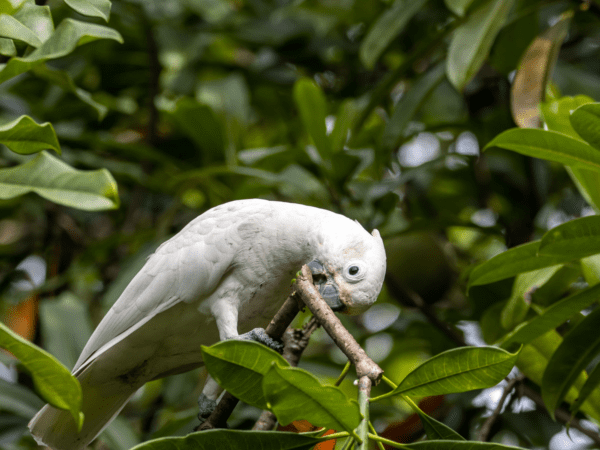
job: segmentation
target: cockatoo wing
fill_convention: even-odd
[[[240,222],[239,211],[229,211],[220,215],[213,210],[193,221],[174,237],[162,244],[133,279],[97,327],[87,343],[72,371],[76,374],[104,350],[127,336],[129,332],[141,326],[159,313],[180,302],[192,302],[199,301],[209,296],[216,288],[231,264],[240,240],[236,225]]]

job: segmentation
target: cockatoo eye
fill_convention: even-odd
[[[351,282],[355,282],[363,279],[366,274],[366,265],[361,261],[351,261],[347,263],[344,269],[344,276],[347,280]]]

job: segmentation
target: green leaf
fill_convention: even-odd
[[[33,0],[27,0],[12,16],[18,21],[35,34],[37,40],[41,43],[45,42],[51,35],[54,31],[54,25],[51,12],[49,6],[43,5],[38,6]],[[34,47],[38,47],[38,45],[34,45]]]
[[[538,249],[541,241],[535,241],[512,248],[495,256],[489,260],[475,267],[470,274],[468,288],[474,286],[487,284],[504,279],[526,272],[564,263],[574,259],[569,256],[560,256],[538,255]]]
[[[98,116],[98,120],[102,120],[106,116],[108,109],[106,106],[94,100],[89,92],[76,86],[70,75],[65,71],[51,68],[46,65],[39,65],[32,68],[32,73],[38,77],[46,80],[58,86],[65,91],[73,94],[81,101],[95,109]]]
[[[51,149],[60,154],[61,152],[60,145],[53,127],[51,123],[47,122],[38,125],[30,116],[22,116],[12,121],[0,126],[0,143],[5,145],[14,152],[21,154],[32,154],[47,149]]]
[[[130,450],[210,450],[216,449],[223,450],[309,450],[322,440],[314,437],[296,433],[272,431],[250,431],[213,429],[189,434],[184,437],[173,437],[161,438],[143,443]]]
[[[596,285],[561,300],[546,309],[544,312],[518,327],[504,338],[501,346],[507,350],[512,344],[526,344],[554,329],[566,321],[576,313],[588,307],[593,303],[600,300],[600,285]]]
[[[15,56],[17,53],[16,48],[12,40],[4,38],[0,38],[0,55],[2,55],[10,57]]]
[[[456,29],[450,44],[446,70],[450,81],[460,92],[479,70],[488,55],[494,41],[497,35],[504,24],[508,15],[514,4],[514,0],[489,0],[480,7],[470,14],[466,22]]]
[[[540,255],[545,255],[559,257],[568,257],[576,259],[600,253],[600,216],[596,215],[575,219],[562,224],[546,232],[542,238],[539,248]]]
[[[338,388],[333,386],[324,386],[311,374],[301,369],[290,367],[281,367],[273,363],[263,382],[263,389],[268,407],[277,417],[280,423],[288,424],[295,420],[307,419],[312,425],[338,430],[345,430],[351,433],[358,425],[361,418],[358,405],[355,401],[348,399],[344,393]]]
[[[83,424],[83,414],[81,410],[82,394],[80,384],[70,371],[51,355],[13,332],[0,321],[0,347],[9,351],[16,357],[31,374],[37,391],[44,400],[55,407],[70,411],[79,427]]]
[[[41,46],[42,42],[38,37],[33,30],[29,28],[12,16],[2,14],[0,17],[0,36],[3,37],[22,41],[34,47]]]
[[[391,396],[403,394],[415,397],[438,395],[463,392],[495,386],[510,373],[518,357],[519,352],[512,354],[502,349],[495,347],[463,347],[444,352],[429,359],[408,374],[397,387],[391,392],[372,399],[374,401]]]
[[[264,377],[274,363],[284,366],[289,366],[288,362],[276,352],[258,343],[250,341],[229,340],[220,342],[210,347],[202,346],[202,355],[208,371],[219,385],[244,402],[262,409],[266,409],[266,402],[261,385]]]
[[[323,160],[328,160],[332,153],[330,141],[326,133],[326,114],[327,112],[326,101],[322,91],[313,81],[307,78],[300,78],[295,84],[293,90],[294,100],[299,111],[303,123],[306,130],[311,137],[320,155]]]
[[[335,124],[330,139],[333,153],[339,152],[343,149],[348,137],[348,132],[352,130],[353,126],[359,115],[360,109],[356,101],[352,99],[347,99],[341,105],[336,116]]]
[[[25,57],[13,57],[4,66],[0,65],[0,83],[5,81],[51,59],[59,58],[67,55],[73,51],[77,47],[98,39],[111,39],[123,43],[121,35],[114,29],[103,26],[81,22],[68,18],[63,20],[50,37],[42,45]]]
[[[424,429],[429,440],[455,440],[464,441],[465,439],[459,434],[451,428],[441,422],[438,421],[421,410],[415,402],[408,397],[404,396],[403,399],[409,403],[414,412],[418,414]]]
[[[371,70],[379,58],[384,51],[389,45],[400,33],[408,22],[425,4],[428,0],[395,0],[392,6],[379,16],[361,43],[359,50],[359,56],[364,66]]]
[[[592,98],[582,95],[574,97],[563,97],[557,100],[553,100],[541,104],[540,107],[544,121],[549,130],[560,132],[576,139],[582,140],[571,124],[571,112],[582,105],[593,102]],[[578,168],[570,167],[566,167],[567,171],[581,194],[589,204],[595,207],[596,211],[600,212],[600,183],[600,173],[594,171]]]
[[[395,106],[393,113],[386,125],[381,138],[383,147],[390,149],[398,147],[403,137],[403,132],[410,120],[412,120],[415,114],[427,97],[439,83],[441,83],[445,76],[445,71],[444,64],[440,63],[421,76],[415,84],[402,97]]]
[[[110,16],[111,6],[111,2],[108,0],[64,0],[66,4],[80,14],[91,17],[96,17],[101,18],[108,22]]]
[[[0,170],[0,198],[5,199],[12,198],[30,192],[34,192],[43,197],[56,203],[83,210],[98,210],[113,209],[119,207],[119,201],[116,182],[106,169],[91,171],[77,170],[58,159],[43,151],[34,158],[19,166]]]
[[[600,308],[597,308],[583,319],[578,325],[567,334],[550,359],[544,373],[541,385],[542,391],[542,397],[549,413],[554,419],[554,411],[564,399],[566,394],[585,368],[594,358],[600,350],[600,313]]]
[[[583,142],[557,132],[537,129],[510,129],[497,136],[485,146],[484,151],[495,146],[511,150],[524,155],[556,162],[573,167],[600,171],[600,151]]]
[[[588,103],[578,107],[570,116],[570,121],[573,128],[581,137],[591,145],[600,150],[600,103]]]
[[[562,266],[556,265],[536,270],[519,274],[514,283],[511,296],[503,308],[501,315],[501,324],[504,329],[509,330],[513,328],[524,320],[530,308],[532,292],[538,287],[544,285]]]
[[[434,441],[424,441],[407,444],[402,444],[402,449],[411,450],[523,450],[522,448],[510,446],[489,442],[464,441],[448,440],[438,440]]]
[[[573,416],[578,412],[582,405],[600,384],[600,364],[596,364],[596,365],[589,375],[589,377],[586,381],[582,388],[580,389],[578,398],[571,406],[571,412]]]

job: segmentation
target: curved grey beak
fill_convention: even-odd
[[[314,260],[307,264],[307,265],[311,271],[313,277],[313,281],[323,298],[333,311],[340,312],[344,310],[346,306],[341,301],[339,295],[339,289],[333,277],[318,260]]]

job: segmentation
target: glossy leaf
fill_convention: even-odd
[[[512,248],[495,256],[489,260],[475,267],[470,274],[468,287],[487,284],[497,281],[515,276],[521,273],[527,272],[567,262],[574,258],[563,256],[537,255],[540,241],[535,241]]]
[[[479,70],[487,57],[494,41],[498,33],[504,24],[508,15],[514,4],[514,0],[489,0],[470,14],[466,22],[456,29],[450,44],[446,70],[450,81],[460,92]]]
[[[531,43],[521,58],[518,69],[511,87],[511,113],[516,124],[522,128],[540,128],[540,112],[539,105],[544,99],[547,84],[554,69],[560,48],[566,36],[573,13],[571,11],[545,31]]]
[[[220,342],[210,347],[202,347],[203,360],[209,373],[222,387],[241,400],[248,404],[266,410],[266,402],[262,389],[263,378],[270,369],[272,364],[277,364],[281,366],[289,366],[288,362],[279,354],[263,345],[251,341],[230,340]]]
[[[569,257],[576,259],[600,253],[600,216],[591,216],[583,217],[569,221],[547,231],[540,242],[539,251],[540,255],[547,255],[559,257]]]
[[[508,348],[513,344],[526,344],[559,326],[575,314],[588,307],[592,304],[600,299],[600,285],[596,285],[565,298],[548,307],[544,312],[518,327],[511,333],[505,337],[502,343],[502,348]]]
[[[51,149],[60,154],[61,152],[60,145],[53,127],[51,123],[47,122],[38,125],[30,116],[22,116],[17,119],[5,124],[0,125],[0,143],[3,144],[13,151],[20,154],[30,154],[38,152],[42,150]]]
[[[564,399],[569,389],[575,382],[585,368],[600,351],[600,314],[600,307],[585,317],[585,318],[563,338],[563,341],[553,354],[544,372],[541,386],[543,400],[550,414],[554,418],[554,411]]]
[[[78,46],[100,39],[111,39],[119,42],[123,42],[121,35],[114,29],[89,23],[80,22],[69,18],[63,20],[50,37],[42,45],[25,57],[15,57],[10,59],[0,71],[0,83],[29,70],[36,65],[43,63],[51,59],[59,58],[67,55],[73,51]]]
[[[34,47],[41,46],[42,42],[34,31],[19,21],[15,17],[4,14],[0,14],[0,36],[3,37],[22,41]]]
[[[303,123],[306,130],[311,137],[322,159],[326,160],[330,157],[332,152],[329,138],[326,133],[326,116],[327,110],[325,97],[319,86],[316,85],[312,80],[305,78],[301,78],[295,84],[293,90],[294,101],[299,111]]]
[[[0,347],[10,351],[23,365],[31,374],[37,391],[45,401],[58,408],[70,411],[79,427],[83,424],[83,415],[81,411],[82,394],[80,385],[76,378],[71,375],[70,371],[51,355],[13,332],[0,321]]]
[[[33,1],[27,1],[22,3],[20,7],[10,15],[35,35],[35,39],[29,39],[33,42],[26,42],[34,47],[37,47],[48,39],[54,31],[54,24],[49,6],[43,5],[38,5]]]
[[[407,125],[413,118],[418,109],[423,103],[427,97],[439,83],[441,83],[445,76],[445,71],[444,64],[440,63],[421,76],[415,84],[402,97],[395,106],[394,111],[387,124],[384,130],[381,138],[383,147],[390,148],[398,147],[403,137],[403,133]]]
[[[573,128],[583,139],[596,148],[600,150],[600,103],[589,103],[578,107],[570,116],[570,121]]]
[[[34,158],[19,166],[0,170],[0,198],[7,199],[22,195],[29,192],[33,192],[56,203],[83,210],[98,210],[113,209],[119,207],[119,201],[116,182],[106,169],[100,169],[92,171],[77,170],[58,159],[43,151]]]
[[[3,55],[9,57],[15,56],[17,54],[16,47],[11,39],[4,38],[0,38],[0,55]]]
[[[248,431],[215,429],[188,434],[184,437],[168,437],[146,442],[132,448],[131,450],[212,450],[217,448],[221,450],[309,450],[322,440],[314,437],[295,433],[272,431]]]
[[[409,397],[403,396],[403,399],[408,402],[413,410],[419,417],[429,440],[455,440],[464,441],[465,439],[459,434],[451,428],[422,411],[416,403],[412,401]]]
[[[408,374],[392,392],[382,395],[370,400],[374,401],[395,395],[403,394],[413,397],[418,397],[463,392],[495,386],[510,373],[518,357],[518,352],[513,354],[495,347],[463,347],[444,352],[429,359]]]
[[[288,424],[295,420],[308,420],[312,425],[338,430],[345,430],[351,433],[358,425],[361,418],[357,402],[349,399],[338,387],[322,385],[312,374],[301,369],[290,367],[282,367],[274,363],[263,380],[263,389],[268,407],[276,416],[280,423]]]
[[[423,7],[427,0],[395,0],[391,7],[387,10],[383,12],[373,25],[362,42],[359,49],[359,55],[362,62],[368,69],[372,69],[379,58],[388,46],[401,32],[409,20]]]
[[[104,19],[107,23],[110,16],[111,6],[111,2],[108,0],[64,0],[66,4],[76,11],[80,14],[91,17],[98,17]]]
[[[571,112],[575,110],[582,105],[593,102],[592,98],[582,95],[572,97],[564,97],[544,103],[540,105],[544,121],[549,130],[560,132],[576,139],[583,140],[571,125]],[[566,167],[567,171],[575,183],[576,187],[589,204],[595,207],[596,211],[600,212],[600,183],[600,173],[582,168]]]
[[[511,150],[524,155],[556,162],[573,167],[600,171],[600,151],[582,141],[577,140],[557,132],[534,129],[510,129],[497,136],[487,144],[484,150],[494,147],[499,147]]]

